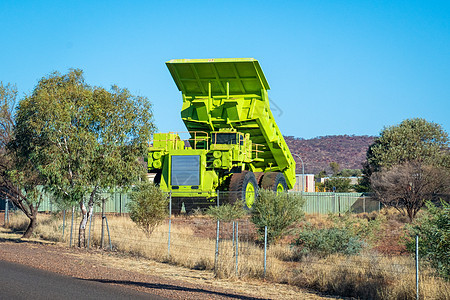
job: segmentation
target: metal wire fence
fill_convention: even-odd
[[[258,232],[248,215],[241,218],[227,221],[215,220],[204,213],[210,205],[220,206],[239,196],[222,193],[213,196],[208,199],[197,199],[190,197],[177,197],[176,192],[170,195],[170,215],[150,234],[146,234],[133,223],[127,213],[127,205],[129,197],[115,193],[110,196],[110,206],[95,205],[93,214],[86,224],[85,231],[85,247],[90,248],[102,248],[201,270],[212,270],[215,277],[237,277],[260,278],[307,287],[314,287],[327,290],[319,284],[340,287],[339,282],[352,282],[359,281],[369,291],[377,293],[376,289],[401,289],[409,295],[416,296],[416,277],[419,281],[419,297],[426,298],[432,293],[440,293],[445,296],[450,292],[449,284],[435,276],[427,261],[421,260],[418,268],[416,264],[416,257],[405,251],[405,247],[399,242],[396,248],[391,246],[387,251],[379,246],[367,246],[364,251],[356,255],[331,254],[326,256],[314,255],[302,255],[293,242],[296,237],[294,232],[290,237],[275,245],[268,245],[264,235]],[[305,210],[311,214],[331,213],[336,216],[341,212],[367,212],[381,209],[379,205],[372,203],[370,198],[364,195],[323,193],[302,193],[307,200]],[[81,216],[79,209],[58,210],[54,204],[52,214],[46,214],[47,221],[40,223],[48,228],[48,232],[39,235],[64,242],[70,246],[75,246],[79,244]],[[398,241],[401,237],[398,232],[378,231],[376,241]],[[8,215],[9,221],[21,213],[11,211]],[[324,203],[314,205],[318,200]]]

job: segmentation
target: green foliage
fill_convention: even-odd
[[[220,206],[210,206],[205,213],[217,220],[228,222],[242,218],[247,212],[244,208],[244,204],[240,201],[236,201],[236,202],[232,204],[228,203]]]
[[[5,85],[0,80],[0,124],[3,126],[0,126],[0,149],[5,150],[11,136],[13,132],[14,120],[12,112],[15,107],[17,95],[17,88],[9,83]]]
[[[323,178],[328,176],[325,170],[320,171],[317,175],[314,176],[317,178]]]
[[[340,169],[340,165],[339,164],[335,162],[331,162],[329,165],[333,173],[333,175],[337,175]]]
[[[168,215],[168,208],[169,200],[167,195],[160,189],[154,185],[148,182],[144,182],[137,186],[131,193],[131,202],[127,205],[130,212],[130,217],[147,235],[151,235],[154,230]]]
[[[42,198],[37,190],[37,186],[42,183],[42,178],[39,178],[38,174],[28,161],[19,158],[13,146],[13,142],[15,133],[15,123],[14,112],[16,108],[17,88],[10,84],[4,85],[0,81],[0,194],[2,198],[7,197],[30,219],[30,223],[23,236],[24,237],[30,237],[36,224],[37,212]]]
[[[68,74],[62,75],[56,72],[40,80],[32,94],[20,102],[17,112],[16,132],[14,146],[22,160],[30,163],[46,180],[48,188],[66,202],[76,203],[81,201],[86,192],[92,192],[99,188],[104,189],[127,185],[137,180],[142,173],[142,167],[137,159],[145,154],[146,146],[153,129],[151,106],[147,99],[131,95],[127,90],[113,86],[110,92],[98,87],[92,87],[86,84],[81,70],[71,70]]]
[[[356,192],[363,193],[367,193],[371,191],[370,182],[369,178],[365,175],[364,176],[358,179],[358,183],[355,185],[353,187]]]
[[[325,192],[326,190],[325,191],[325,187],[324,183],[320,182],[316,182],[316,184],[315,185],[318,192]]]
[[[345,230],[349,232],[353,235],[368,243],[374,242],[379,238],[377,233],[380,229],[383,222],[386,219],[378,214],[376,217],[370,219],[362,218],[358,218],[353,215],[349,212],[348,212],[340,216],[333,214],[328,214],[328,220],[333,223],[333,227],[338,228]]]
[[[450,204],[441,201],[441,207],[437,207],[430,202],[427,203],[427,211],[421,217],[417,218],[415,224],[409,227],[409,231],[410,235],[407,247],[411,252],[415,252],[415,236],[419,234],[419,256],[429,259],[432,265],[440,275],[450,281]]]
[[[339,193],[349,192],[351,188],[351,181],[349,178],[339,177],[332,177],[326,180],[325,180],[324,184],[325,190],[329,191],[333,191],[334,189],[332,188],[336,188],[335,192],[341,192]]]
[[[288,227],[299,221],[304,215],[303,208],[305,201],[300,195],[291,193],[277,193],[267,190],[260,190],[256,201],[252,208],[251,215],[251,220],[256,226],[260,241],[264,240],[265,225],[268,227],[268,243],[271,244],[275,242],[287,233]]]
[[[82,70],[72,70],[67,74],[62,75],[56,72],[40,80],[31,95],[20,101],[16,116],[15,136],[12,144],[21,166],[28,166],[30,170],[36,170],[46,189],[51,192],[66,205],[79,205],[83,215],[79,229],[79,246],[83,246],[85,242],[84,235],[89,213],[93,208],[98,190],[106,190],[118,187],[126,188],[145,176],[145,170],[139,159],[145,155],[148,141],[154,129],[150,102],[145,98],[131,95],[128,90],[113,86],[110,91],[85,84]],[[83,199],[86,194],[90,194],[87,210]]]
[[[448,135],[440,125],[420,118],[406,119],[398,125],[386,127],[382,131],[379,136],[369,148],[367,154],[367,164],[365,171],[375,172],[380,171],[382,167],[388,168],[393,165],[409,161],[420,161],[426,164],[450,167],[449,154],[447,150],[449,145]]]
[[[320,228],[314,227],[308,224],[299,234],[297,238],[292,245],[296,253],[300,257],[310,254],[316,255],[322,257],[336,253],[348,255],[354,255],[360,253],[366,244],[373,244],[377,242],[379,237],[377,233],[380,229],[384,220],[378,216],[372,219],[358,218],[349,213],[340,216],[333,214],[329,214],[328,219],[333,225],[328,228]]]
[[[335,227],[331,228],[315,228],[308,226],[300,232],[298,237],[294,243],[293,243],[299,256],[310,254],[313,254],[322,257],[332,254],[337,253],[348,255],[353,255],[357,254],[362,250],[364,243],[358,236],[346,228],[339,228]]]
[[[358,177],[362,175],[362,170],[360,169],[342,169],[338,174],[338,176],[345,177]]]

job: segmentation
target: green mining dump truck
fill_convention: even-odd
[[[295,162],[270,110],[268,95],[269,85],[257,60],[250,58],[237,58],[235,59],[188,59],[170,60],[166,64],[178,88],[182,93],[183,102],[181,116],[188,130],[187,139],[183,140],[178,133],[155,133],[149,150],[148,159],[149,177],[165,191],[172,192],[173,196],[186,198],[195,197],[211,198],[216,196],[218,191],[228,191],[229,199],[244,199],[249,208],[255,199],[257,189],[262,188],[281,191],[291,188],[295,183]]]

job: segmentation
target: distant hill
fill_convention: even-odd
[[[303,139],[290,136],[285,136],[286,142],[292,153],[298,154],[302,158],[304,163],[305,173],[316,174],[323,170],[325,170],[331,173],[329,166],[330,162],[337,162],[342,169],[361,169],[366,156],[367,148],[374,142],[375,136],[337,135],[339,136],[326,136],[309,139]],[[297,162],[297,173],[301,173],[302,169],[301,162],[294,156]]]

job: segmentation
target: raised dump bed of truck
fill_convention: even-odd
[[[229,193],[229,200],[244,198],[248,206],[252,205],[259,187],[283,192],[295,184],[295,162],[273,117],[267,93],[269,86],[258,62],[251,58],[172,60],[166,63],[178,88],[182,93],[183,101],[181,115],[191,137],[183,141],[178,133],[156,133],[152,145],[149,149],[148,166],[151,177],[165,191],[171,191],[179,197],[215,197],[218,191]]]
[[[257,60],[250,58],[236,58],[234,59],[182,59],[170,60],[166,64],[178,88],[182,92],[183,102],[181,116],[188,130],[192,132],[214,132],[223,129],[233,129],[244,134],[249,134],[254,152],[253,161],[248,164],[248,170],[255,172],[282,172],[290,189],[295,183],[295,162],[271,112],[268,95],[269,85]]]

